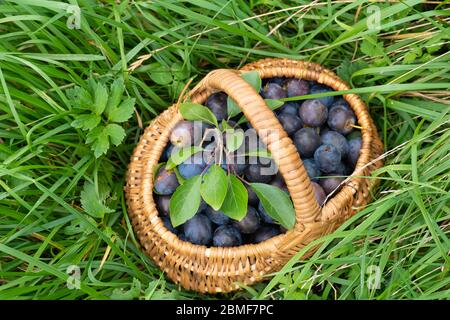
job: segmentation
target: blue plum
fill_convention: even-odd
[[[179,185],[176,175],[173,171],[168,171],[164,168],[166,167],[161,167],[156,175],[154,183],[154,190],[156,194],[163,195],[170,195],[175,192],[176,189]]]
[[[292,135],[302,127],[302,121],[298,116],[285,113],[280,113],[277,118],[284,129],[288,135]]]
[[[322,187],[317,183],[316,182],[312,182],[311,184],[313,189],[316,200],[320,206],[324,206],[323,205],[326,199],[326,194]]]
[[[260,221],[259,216],[255,208],[248,206],[247,213],[246,215],[242,220],[238,221],[233,221],[233,224],[241,233],[248,234],[255,232],[258,228],[260,224]]]
[[[334,146],[340,151],[341,155],[342,159],[343,158],[347,155],[349,149],[349,145],[346,138],[341,134],[335,131],[331,130],[321,134],[321,143],[324,144],[329,144]]]
[[[310,100],[305,100],[302,104],[299,109],[299,115],[303,123],[308,126],[313,127],[319,127],[323,125],[327,121],[328,113],[328,108],[318,99],[314,99]]]
[[[198,213],[192,218],[185,222],[183,226],[184,235],[186,240],[194,244],[203,245],[207,245],[211,242],[213,234],[213,230],[211,221],[209,220],[207,216],[201,213]]]
[[[173,129],[170,136],[170,142],[175,146],[180,148],[193,145],[197,143],[201,140],[202,136],[202,130],[200,122],[188,121],[180,121]]]
[[[279,84],[271,82],[269,82],[263,87],[262,94],[265,99],[280,99],[288,97],[284,89]]]
[[[321,143],[320,141],[320,137],[313,128],[303,128],[295,133],[294,138],[294,142],[297,149],[300,155],[301,156],[307,158],[312,157],[314,153]]]
[[[216,117],[219,122],[227,118],[228,115],[227,110],[227,97],[228,97],[225,93],[221,92],[217,92],[209,96],[206,102],[206,106],[211,110]]]
[[[253,236],[253,242],[255,243],[259,243],[269,239],[280,234],[281,232],[279,227],[274,225],[266,225],[268,226],[263,226],[256,231]]]
[[[179,165],[178,164],[178,169],[180,174],[184,179],[188,179],[194,176],[201,174],[205,169],[207,164],[205,162],[201,153],[197,153]]]
[[[362,140],[360,136],[352,139],[351,138],[348,142],[349,146],[349,150],[347,156],[347,160],[352,169],[354,169],[359,158],[361,148],[362,144]]]
[[[157,195],[156,198],[156,204],[158,211],[160,214],[165,216],[169,215],[169,205],[171,196],[167,195]]]
[[[331,193],[335,190],[340,188],[340,184],[345,180],[343,177],[339,177],[339,174],[337,174],[331,173],[330,176],[322,178],[318,181],[320,185],[328,196]]]
[[[207,206],[205,213],[207,216],[214,224],[219,225],[224,225],[230,222],[230,218],[221,211],[217,211],[212,208],[213,207]]]
[[[332,145],[324,144],[317,149],[314,154],[314,160],[318,167],[322,172],[329,173],[337,171],[339,169],[341,162],[341,155],[338,149]]]
[[[337,105],[330,108],[329,113],[328,120],[327,122],[330,129],[338,132],[342,134],[346,135],[353,131],[353,127],[356,123],[356,119],[355,115],[353,111],[341,105]]]
[[[293,78],[292,78],[287,80],[284,83],[284,87],[287,93],[288,98],[289,97],[300,96],[305,95],[309,93],[309,85],[307,81],[301,79]]]
[[[333,91],[333,89],[324,85],[317,84],[310,86],[310,94],[316,94],[329,92]],[[327,107],[331,106],[331,103],[332,105],[334,101],[334,97],[333,96],[329,96],[327,97],[317,98]]]
[[[233,226],[229,225],[225,225],[217,228],[214,233],[213,238],[213,245],[219,247],[229,247],[238,246],[242,244],[242,237],[238,229]]]
[[[321,173],[314,160],[315,159],[308,158],[302,160],[305,168],[310,179],[310,180],[314,181],[318,180],[317,179],[321,174]]]

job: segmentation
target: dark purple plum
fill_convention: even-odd
[[[298,103],[294,101],[289,101],[291,102],[287,102],[282,106],[278,109],[278,114],[286,114],[298,116],[299,103],[298,105]]]
[[[352,174],[354,170],[354,168],[349,165],[350,164],[344,162],[343,164],[342,162],[343,170],[343,175],[348,176]]]
[[[169,216],[162,216],[161,218],[165,227],[170,231],[175,234],[178,234],[178,230],[175,228],[173,226],[170,220]]]
[[[208,206],[206,207],[205,213],[210,220],[215,224],[218,225],[224,225],[230,222],[230,218],[221,211],[215,211],[212,207]]]
[[[167,195],[157,195],[156,198],[156,204],[158,211],[161,215],[165,216],[169,215],[169,205],[171,196]]]
[[[207,245],[211,243],[212,237],[212,224],[206,215],[199,213],[192,218],[185,222],[183,226],[184,235],[186,239],[186,241],[190,242],[194,244],[203,245]]]
[[[229,247],[238,246],[242,244],[242,237],[238,229],[233,226],[229,225],[225,225],[217,228],[214,233],[213,238],[213,245],[219,247]]]
[[[335,171],[332,173],[334,173],[338,175],[346,175],[347,170],[348,171],[347,167],[344,162],[341,161],[339,165]]]
[[[341,162],[341,155],[338,149],[332,145],[326,144],[321,146],[314,152],[314,160],[318,167],[322,172],[329,173],[334,172],[339,169]]]
[[[362,141],[361,137],[358,137],[351,139],[348,141],[349,149],[347,156],[347,160],[350,166],[354,169],[358,160],[360,154],[360,150],[362,145]]]
[[[316,94],[330,92],[334,90],[332,88],[322,85],[316,84],[310,87],[310,94]],[[334,97],[333,96],[329,96],[327,97],[317,98],[327,107],[328,107],[332,105],[334,101]]]
[[[282,86],[286,79],[285,77],[270,77],[272,78],[268,78],[262,79],[263,85],[265,85],[269,83],[275,83],[281,86]]]
[[[253,243],[259,243],[269,239],[280,234],[281,232],[279,227],[274,225],[269,225],[267,226],[263,226],[256,231],[253,236]]]
[[[179,185],[175,172],[171,171],[170,172],[165,169],[165,167],[161,167],[156,175],[154,185],[154,192],[160,195],[170,195],[175,192],[176,189]]]
[[[335,106],[340,105],[350,110],[351,110],[351,108],[347,101],[344,98],[340,97],[338,98],[336,98],[332,105],[329,107],[331,108]]]
[[[341,134],[335,131],[331,130],[321,134],[321,143],[324,144],[329,144],[334,146],[340,151],[341,155],[342,159],[343,158],[347,155],[349,148],[349,146],[346,138]]]
[[[340,175],[338,174],[331,173],[329,177],[325,177],[320,179],[319,182],[320,185],[323,189],[327,195],[328,195],[336,189],[340,187],[341,182],[345,180],[343,177],[337,177]],[[336,176],[331,176],[334,175]]]
[[[178,166],[178,170],[180,174],[184,179],[188,179],[194,176],[201,174],[206,167],[206,164],[203,158],[201,153],[197,153],[179,165]]]
[[[221,92],[217,92],[209,96],[205,104],[213,113],[216,117],[219,122],[227,118],[228,115],[227,110],[227,96],[225,93]]]
[[[244,156],[235,154],[229,154],[228,157],[224,154],[223,159],[221,166],[226,172],[230,171],[230,172],[235,174],[238,175],[242,175],[245,171],[248,165]]]
[[[311,181],[316,181],[317,179],[321,174],[321,173],[314,160],[315,159],[308,158],[306,159],[302,159],[303,163],[304,166]]]
[[[207,205],[206,203],[202,198],[200,204],[198,211],[197,209],[198,214],[199,212],[203,212],[205,209],[206,211]]]
[[[166,162],[170,157],[173,150],[175,146],[173,144],[169,143],[165,148],[162,153],[160,158],[160,162]]]
[[[263,207],[261,201],[258,206],[258,213],[261,220],[265,223],[272,224],[276,223],[267,213]]]
[[[284,87],[287,93],[288,98],[289,97],[300,96],[308,94],[309,90],[309,85],[307,81],[301,79],[293,78],[289,79],[284,82]]]
[[[302,104],[299,109],[299,115],[303,123],[308,126],[313,127],[319,127],[323,125],[327,121],[328,113],[328,109],[320,100],[316,99],[310,100],[305,100]]]
[[[355,115],[353,111],[341,105],[337,105],[330,108],[327,122],[329,127],[333,130],[345,135],[349,134],[353,129],[353,127],[356,123],[356,119]]]
[[[326,194],[322,187],[317,183],[316,182],[312,182],[311,184],[313,188],[314,193],[316,200],[321,207],[324,203],[326,199]]]
[[[238,221],[233,221],[233,225],[242,233],[245,234],[249,234],[255,232],[258,228],[260,224],[260,219],[258,213],[256,209],[250,206],[248,206],[247,213],[245,217],[242,220]]]
[[[275,83],[271,83],[269,82],[264,86],[262,94],[265,99],[280,99],[288,97],[284,89],[279,85]]]
[[[193,145],[197,143],[201,140],[202,136],[202,130],[200,122],[187,121],[180,121],[174,128],[171,133],[170,137],[170,141],[174,146],[179,147],[184,147]]]
[[[246,169],[245,172],[245,176],[247,180],[251,182],[268,183],[273,179],[274,175],[275,174],[270,174],[271,172],[270,168],[264,166],[260,164],[249,164]]]
[[[259,201],[259,200],[256,194],[253,190],[250,185],[245,184],[246,190],[247,188],[248,198],[248,204],[255,207],[258,205]]]
[[[302,127],[302,121],[298,116],[289,114],[282,113],[277,117],[280,123],[281,124],[288,135],[292,135]]]
[[[321,142],[320,141],[320,137],[313,128],[303,128],[296,132],[293,139],[296,147],[301,157],[309,158],[312,157],[316,149],[320,146]]]
[[[284,192],[289,193],[288,189],[283,177],[282,176],[280,172],[278,172],[275,177],[270,183],[271,185],[279,188],[284,191]]]

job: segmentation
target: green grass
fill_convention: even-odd
[[[39,0],[4,0],[0,5],[0,299],[94,299],[127,298],[151,299],[166,298],[189,299],[193,298],[302,299],[450,299],[449,253],[450,211],[449,205],[450,139],[450,105],[449,2],[423,4],[409,0],[393,4],[345,1],[298,1],[264,0],[119,1],[69,0],[81,8],[81,30],[67,28],[67,3]],[[123,192],[124,174],[132,152],[145,126],[176,99],[184,85],[193,77],[193,85],[214,68],[234,68],[264,57],[284,57],[314,61],[334,70],[354,87],[367,103],[385,144],[387,164],[375,174],[382,180],[373,202],[333,233],[314,242],[321,247],[310,259],[300,262],[296,257],[268,281],[226,296],[201,295],[183,290],[169,281],[140,250],[129,222]],[[125,125],[126,140],[97,160],[86,142],[86,133],[69,125],[78,116],[66,91],[75,86],[86,87],[89,76],[109,84],[121,76],[125,78],[127,96],[136,98],[136,113]],[[81,207],[80,195],[86,182],[105,191],[106,205],[114,210],[101,218],[90,217]],[[67,287],[68,268],[73,265],[80,267],[80,290]],[[380,8],[380,29],[367,28],[369,6]],[[144,53],[149,58],[131,73],[126,70]]]

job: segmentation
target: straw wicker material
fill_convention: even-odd
[[[376,184],[376,179],[364,179],[359,176],[368,176],[374,170],[382,165],[382,161],[377,158],[383,153],[383,147],[374,124],[363,101],[356,95],[347,93],[344,97],[354,111],[362,128],[362,147],[355,171],[346,181],[344,185],[322,208],[317,204],[308,176],[295,147],[273,113],[254,89],[239,76],[239,72],[254,70],[260,73],[261,78],[280,76],[293,77],[316,81],[329,86],[336,90],[345,90],[350,88],[331,71],[313,63],[284,59],[265,59],[245,66],[240,71],[219,69],[209,73],[189,94],[191,101],[203,104],[207,97],[214,92],[223,91],[234,99],[272,154],[285,181],[291,196],[296,213],[296,224],[294,229],[258,244],[244,245],[230,248],[198,246],[181,240],[165,228],[158,214],[153,197],[153,174],[173,128],[182,118],[177,105],[172,106],[160,115],[148,126],[135,150],[130,162],[125,187],[129,212],[133,227],[146,253],[174,282],[178,283],[186,289],[206,293],[228,292],[239,289],[238,283],[249,285],[261,280],[264,275],[277,271],[298,251],[312,241],[335,230],[340,224],[365,206],[370,200],[370,193]],[[310,256],[314,250],[310,250],[303,258]]]

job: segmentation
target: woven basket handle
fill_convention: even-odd
[[[296,213],[296,228],[303,229],[304,224],[312,223],[319,214],[321,209],[316,200],[314,194],[309,178],[298,153],[292,141],[284,130],[272,111],[267,106],[263,98],[256,92],[254,88],[239,76],[239,71],[223,69],[219,69],[211,72],[204,78],[194,90],[198,90],[203,88],[222,91],[229,95],[239,106],[244,114],[263,141],[271,153],[278,168],[285,181],[291,196]]]

